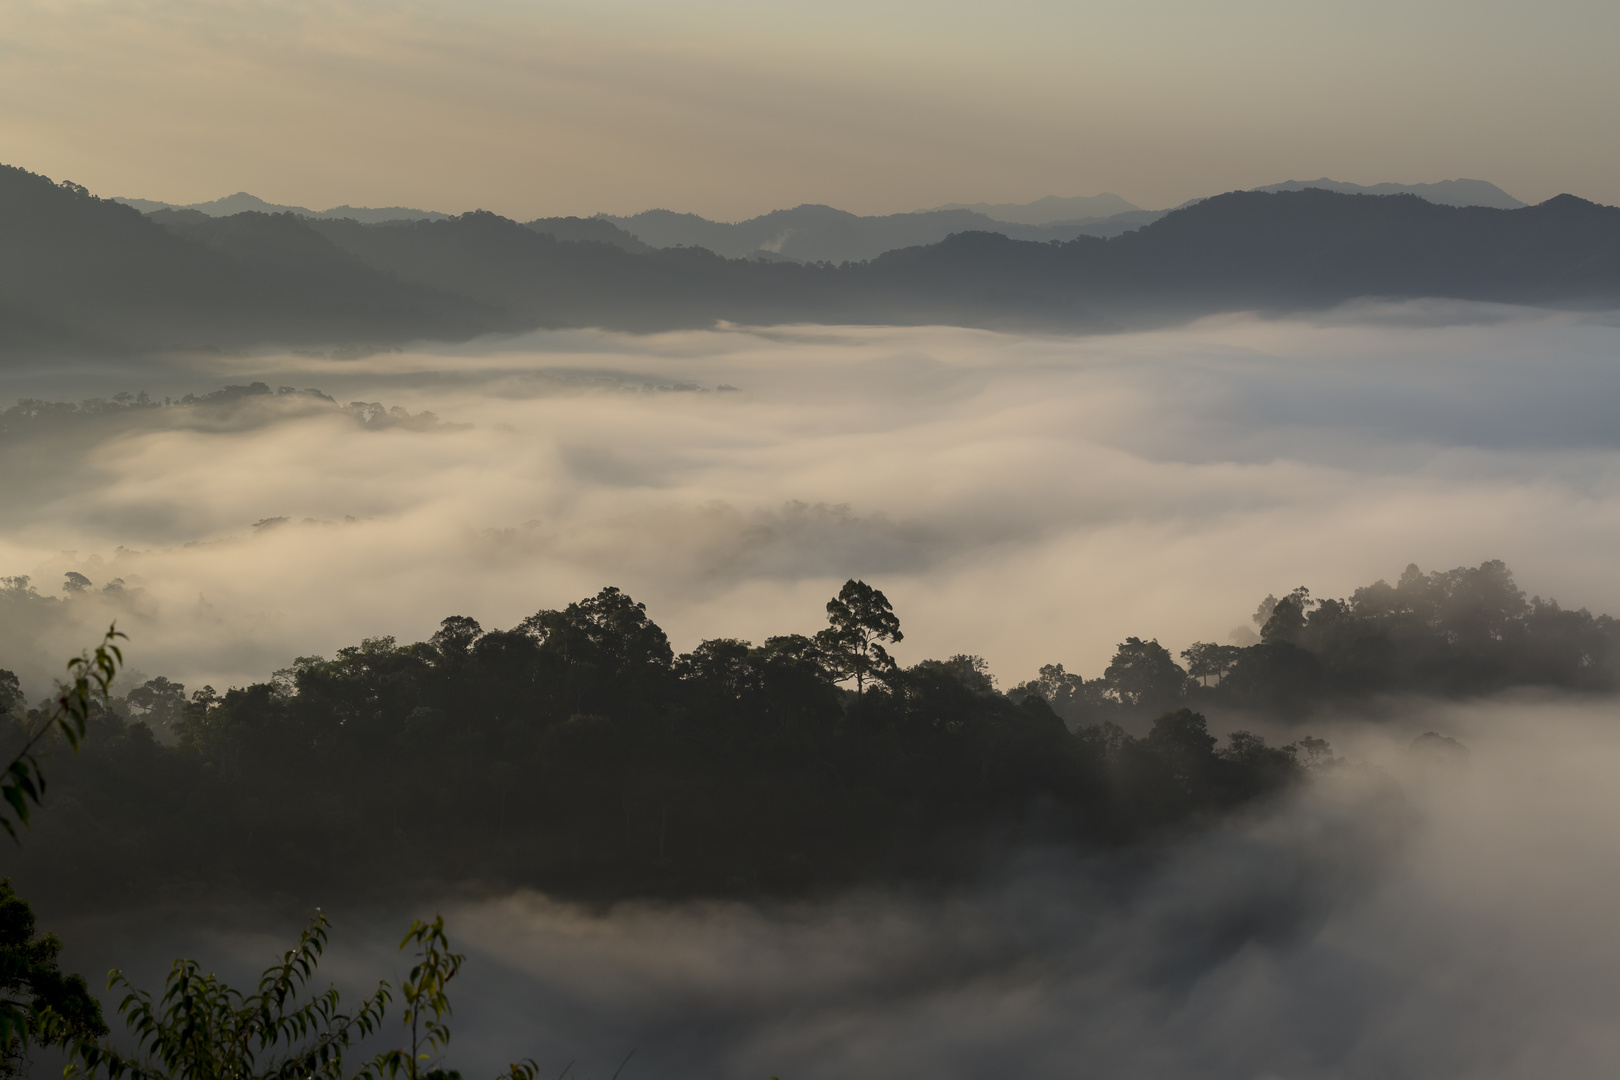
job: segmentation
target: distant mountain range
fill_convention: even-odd
[[[1085,233],[1084,225],[1025,225],[1000,221],[970,210],[954,209],[876,216],[860,216],[823,205],[808,204],[735,223],[714,222],[696,215],[654,210],[627,217],[601,215],[596,219],[610,222],[651,247],[701,247],[727,257],[783,258],[801,262],[841,262],[869,260],[889,250],[937,242],[954,233],[969,231],[996,232],[1014,239],[1042,242],[1067,241]]]
[[[277,213],[293,213],[303,217],[358,220],[364,223],[377,223],[396,220],[443,220],[452,215],[442,213],[401,207],[369,208],[344,205],[321,211],[314,211],[304,207],[269,203],[247,192],[238,193],[206,202],[182,205],[149,200],[119,197],[112,200],[132,207],[144,213],[166,210],[175,211],[192,211],[211,217],[224,217],[246,212]]]
[[[953,203],[930,208],[934,211],[965,210],[1002,222],[1029,225],[1069,224],[1094,221],[1144,209],[1111,192],[1093,196],[1062,197],[1049,196],[1027,203],[975,203],[971,204]]]
[[[482,211],[444,219],[367,224],[351,219],[250,211],[224,217],[171,209],[150,214],[19,169],[0,167],[0,356],[25,350],[137,350],[352,343],[383,344],[544,327],[602,327],[641,331],[731,323],[925,323],[1052,330],[1104,330],[1161,325],[1218,311],[1316,311],[1357,297],[1439,297],[1556,306],[1620,307],[1620,211],[1567,195],[1518,209],[1446,206],[1409,194],[1375,196],[1309,189],[1222,194],[1170,212],[1151,224],[1108,239],[1084,234],[1063,242],[1019,240],[998,232],[973,231],[839,265],[725,257],[699,247],[642,248],[611,220],[566,218],[524,224]]]
[[[650,247],[700,247],[730,257],[780,257],[803,262],[867,260],[889,250],[936,243],[955,232],[982,231],[1033,242],[1070,241],[1080,236],[1113,237],[1155,222],[1171,211],[1139,209],[1119,196],[1109,193],[1071,198],[1049,197],[1024,204],[952,204],[927,210],[882,216],[859,216],[822,205],[804,205],[735,223],[714,222],[696,215],[654,210],[626,217],[597,215]],[[1314,181],[1289,181],[1254,190],[1289,191],[1317,188],[1348,194],[1412,194],[1436,204],[1459,206],[1475,205],[1511,209],[1526,205],[1492,184],[1476,180],[1451,180],[1428,184],[1378,184],[1369,187],[1325,179]]]
[[[1348,194],[1388,195],[1397,194],[1412,194],[1436,204],[1455,206],[1479,206],[1503,209],[1517,209],[1528,205],[1494,185],[1483,180],[1456,179],[1430,183],[1408,184],[1382,183],[1366,186],[1320,178],[1312,181],[1289,181],[1253,189],[1264,192],[1298,191],[1313,188]]]
[[[937,243],[956,232],[983,231],[1032,242],[1070,241],[1080,236],[1113,237],[1157,221],[1170,211],[1144,210],[1111,193],[1082,197],[1048,197],[1024,204],[955,204],[908,213],[864,217],[823,205],[807,204],[732,223],[659,209],[628,216],[600,214],[593,218],[546,218],[528,224],[563,240],[600,240],[637,253],[652,248],[699,247],[727,257],[836,263],[864,261],[899,248]],[[221,217],[247,212],[292,213],[311,219],[354,220],[367,225],[402,220],[444,220],[451,215],[402,207],[376,208],[337,207],[322,211],[270,203],[241,191],[223,199],[183,206],[138,199],[116,199],[146,213],[166,212]],[[1475,180],[1450,180],[1432,184],[1363,186],[1325,179],[1313,181],[1289,181],[1254,190],[1291,191],[1313,187],[1347,194],[1412,194],[1443,205],[1478,205],[1509,209],[1525,205],[1491,183]]]

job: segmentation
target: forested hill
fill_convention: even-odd
[[[0,347],[67,345],[82,348],[212,347],[270,341],[359,341],[468,336],[490,327],[499,313],[468,298],[435,293],[372,268],[323,239],[296,217],[247,214],[225,219],[209,238],[178,235],[129,207],[12,167],[0,167]]]
[[[735,323],[934,323],[1011,328],[1104,330],[1160,324],[1225,310],[1315,310],[1358,297],[1441,297],[1529,304],[1612,306],[1620,303],[1620,211],[1566,195],[1522,209],[1442,206],[1408,195],[1350,195],[1318,190],[1232,193],[1205,200],[1125,235],[1039,244],[976,231],[842,265],[723,258],[700,248],[629,250],[608,223],[518,222],[480,211],[445,220],[373,224],[254,212],[218,218],[170,211],[152,216],[15,168],[0,169],[0,346],[155,348],[317,342],[381,344],[419,338],[458,339],[489,331],[591,326],[641,331]]]
[[[982,660],[964,654],[900,667],[886,650],[904,637],[901,618],[878,589],[852,580],[828,603],[826,628],[751,642],[714,638],[679,656],[644,607],[614,588],[499,631],[454,615],[425,643],[371,638],[327,658],[305,656],[261,683],[220,693],[156,678],[129,690],[95,718],[79,756],[52,762],[46,812],[9,870],[24,891],[55,903],[100,902],[107,888],[148,896],[282,892],[305,904],[475,886],[530,885],[574,896],[801,894],[875,879],[956,882],[1029,843],[1098,849],[1178,834],[1305,780],[1312,767],[1333,765],[1331,748],[1296,725],[1297,741],[1280,747],[1242,729],[1261,723],[1284,727],[1325,701],[1344,706],[1382,694],[1474,695],[1527,684],[1606,693],[1620,687],[1620,633],[1612,619],[1523,595],[1501,562],[1374,583],[1345,598],[1315,602],[1304,588],[1260,604],[1253,645],[1192,644],[1178,662],[1156,639],[1127,638],[1102,674],[1088,679],[1048,664],[1037,679],[1000,692]],[[11,577],[0,584],[0,606],[24,619],[33,607],[64,604]],[[0,671],[0,707],[17,710],[16,679]],[[1458,749],[1439,734],[1426,744]]]

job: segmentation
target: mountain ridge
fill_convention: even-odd
[[[1279,192],[1234,192],[1205,199],[1117,237],[1035,242],[972,228],[861,261],[804,263],[728,257],[697,247],[629,250],[613,224],[599,219],[547,219],[524,224],[482,210],[446,219],[373,224],[250,211],[224,218],[171,210],[152,214],[7,166],[0,173],[0,351],[234,348],[319,342],[385,344],[547,328],[593,327],[640,332],[734,324],[934,324],[1064,332],[1096,332],[1164,325],[1223,311],[1317,311],[1354,299],[1432,297],[1558,307],[1620,307],[1620,210],[1567,195],[1516,210],[1438,205],[1414,195],[1347,195],[1316,188]],[[816,212],[837,224],[849,216],[824,207]]]
[[[1046,196],[1027,203],[946,203],[917,212],[964,210],[977,213],[1001,222],[1029,225],[1053,225],[1098,220],[1145,209],[1110,191],[1091,196]]]
[[[223,217],[245,212],[257,212],[269,214],[292,213],[303,217],[340,219],[349,218],[370,224],[398,220],[443,220],[453,215],[402,207],[369,208],[344,205],[317,212],[305,207],[270,203],[245,191],[240,191],[231,195],[201,203],[175,204],[153,200],[119,197],[109,200],[133,207],[143,213],[163,211],[195,211],[211,217]]]
[[[1079,226],[1030,226],[998,221],[967,210],[937,210],[885,215],[858,215],[823,204],[803,204],[736,222],[715,222],[694,214],[655,209],[628,216],[597,215],[652,247],[698,246],[732,258],[771,255],[807,262],[864,261],[896,248],[937,242],[954,232],[974,230],[999,232],[1017,239],[1041,242],[1070,240],[1083,232]]]
[[[1482,180],[1461,178],[1429,183],[1405,184],[1386,182],[1366,186],[1323,178],[1310,181],[1287,181],[1248,190],[1264,192],[1298,191],[1313,188],[1344,194],[1388,195],[1411,194],[1440,205],[1459,206],[1481,206],[1499,209],[1520,209],[1530,205],[1510,195],[1495,184]]]
[[[893,249],[937,243],[956,232],[985,231],[1034,242],[1069,242],[1082,235],[1114,237],[1164,218],[1168,210],[1144,210],[1109,192],[1095,196],[1067,197],[1050,196],[1025,204],[950,204],[928,210],[882,215],[858,215],[823,204],[802,204],[734,222],[716,221],[691,213],[654,208],[631,215],[598,214],[591,218],[559,217],[536,219],[530,226],[568,240],[599,240],[639,253],[651,248],[700,247],[727,257],[838,263],[869,260]],[[398,207],[376,208],[335,207],[324,211],[269,203],[243,191],[221,199],[186,206],[131,199],[114,199],[148,213],[193,214],[222,217],[242,212],[291,213],[317,220],[353,220],[368,224],[415,220],[444,221],[453,215]],[[1489,182],[1463,179],[1413,185],[1387,183],[1364,186],[1324,178],[1314,181],[1290,181],[1250,190],[1296,191],[1314,187],[1349,194],[1415,194],[1437,204],[1522,208],[1524,204]]]

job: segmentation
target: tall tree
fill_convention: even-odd
[[[1119,645],[1113,660],[1105,671],[1104,677],[1120,702],[1128,706],[1154,711],[1173,708],[1186,694],[1188,680],[1186,671],[1176,664],[1171,654],[1154,639],[1148,641],[1132,636]]]
[[[1196,642],[1180,654],[1188,662],[1187,672],[1190,677],[1199,681],[1202,686],[1218,685],[1242,656],[1242,649],[1236,646],[1204,642]]]
[[[884,647],[883,642],[898,643],[903,639],[899,621],[883,593],[862,581],[850,579],[827,605],[829,627],[817,634],[816,640],[827,659],[828,665],[840,682],[855,678],[858,698],[863,695],[865,682],[873,678],[884,679],[897,671],[896,663]]]
[[[1281,599],[1276,601],[1260,632],[1262,641],[1267,644],[1287,643],[1298,644],[1307,624],[1307,612],[1317,603],[1310,598],[1308,588],[1300,586]]]

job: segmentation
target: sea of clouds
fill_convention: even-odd
[[[0,622],[0,659],[41,689],[51,667],[116,615],[136,669],[222,689],[371,636],[423,639],[450,613],[503,627],[614,583],[644,602],[681,650],[707,637],[813,632],[842,580],[860,576],[889,594],[907,632],[900,659],[977,652],[1008,685],[1054,660],[1094,676],[1124,635],[1155,636],[1171,648],[1232,635],[1263,596],[1306,584],[1320,597],[1400,573],[1505,558],[1527,590],[1598,611],[1619,610],[1620,325],[1608,317],[1429,303],[1351,306],[1310,321],[1231,316],[1160,332],[1070,339],[939,328],[731,328],[643,337],[577,332],[342,358],[290,354],[0,370],[0,394],[70,400],[144,389],[162,398],[259,380],[407,410],[409,424],[291,393],[10,433],[0,443],[7,512],[0,524],[0,569],[65,600]],[[1029,850],[988,879],[946,894],[863,891],[794,904],[629,904],[590,910],[531,893],[444,902],[453,941],[467,949],[451,1061],[472,1078],[531,1054],[550,1076],[621,1077],[841,1077],[1488,1078],[1609,1075],[1620,1048],[1620,937],[1613,933],[1620,736],[1613,703],[1522,694],[1478,703],[1386,703],[1378,718],[1313,717],[1347,761],[1295,795],[1165,849],[1103,858]],[[152,913],[56,923],[79,970],[121,965],[150,985],[183,952],[240,977],[276,955],[307,912]],[[404,972],[396,936],[418,911],[337,912],[339,943],[328,968],[345,987]],[[1412,736],[1434,729],[1469,746],[1463,762],[1414,754]],[[85,593],[55,592],[69,569],[92,580]]]
[[[905,625],[904,661],[963,652],[984,655],[1006,685],[1053,661],[1095,675],[1124,635],[1155,637],[1177,650],[1196,640],[1225,640],[1264,596],[1307,584],[1316,595],[1340,595],[1416,562],[1430,570],[1503,557],[1530,591],[1604,611],[1620,607],[1611,553],[1620,530],[1619,328],[1606,318],[1431,303],[1353,306],[1312,322],[1228,316],[1161,332],[1070,339],[939,328],[733,328],[642,337],[578,331],[339,359],[294,354],[0,370],[0,396],[75,400],[127,390],[174,396],[257,380],[437,416],[441,424],[378,426],[299,394],[250,399],[231,408],[166,408],[127,419],[11,434],[0,447],[7,512],[0,526],[0,574],[25,575],[51,596],[71,569],[93,582],[41,628],[0,625],[0,650],[36,690],[60,660],[116,615],[140,671],[223,688],[262,679],[298,655],[325,654],[369,636],[422,640],[453,613],[499,628],[615,584],[631,592],[684,650],[706,637],[815,631],[826,599],[851,575],[885,590]]]

